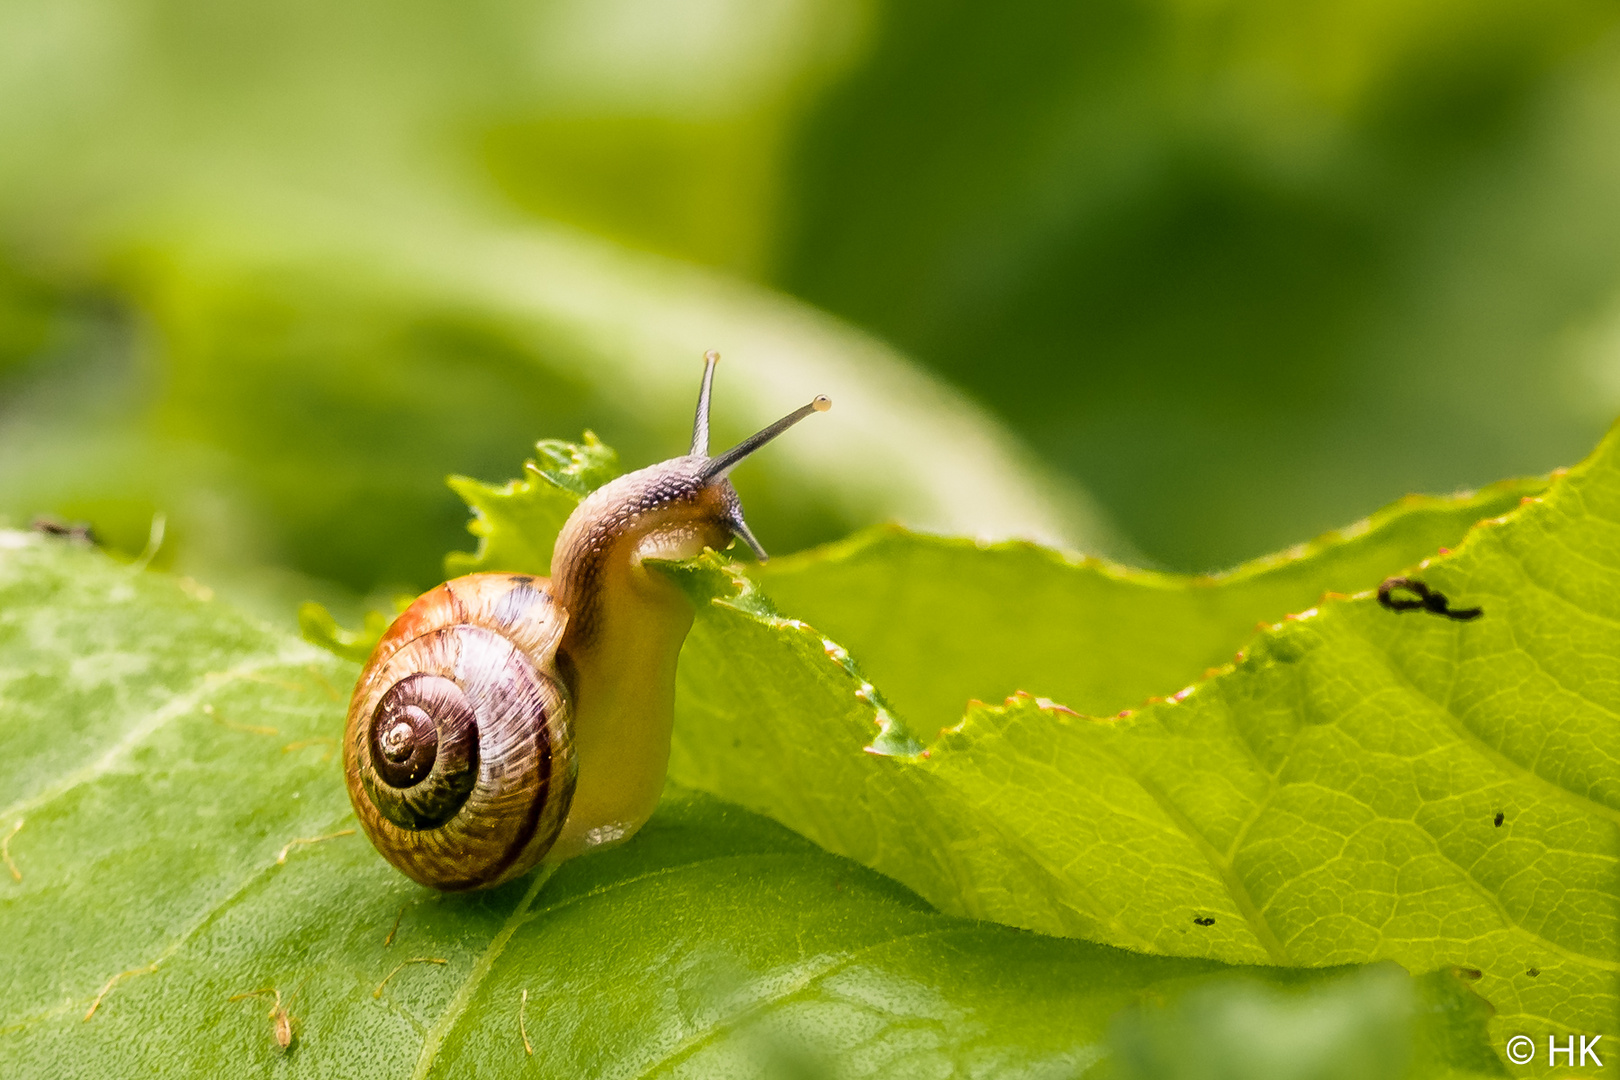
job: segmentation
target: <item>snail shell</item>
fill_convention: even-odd
[[[350,798],[365,833],[396,867],[421,884],[445,891],[490,887],[525,873],[544,857],[561,829],[573,797],[577,769],[569,694],[552,673],[566,618],[553,602],[546,579],[522,575],[476,574],[452,580],[424,594],[398,618],[380,642],[351,700],[344,742],[344,765]]]
[[[677,659],[694,614],[682,590],[642,565],[648,558],[681,559],[741,538],[763,560],[766,554],[747,526],[728,475],[734,466],[804,418],[831,406],[820,396],[720,454],[709,455],[710,396],[718,354],[707,353],[689,453],[614,479],[583,499],[558,534],[552,557],[553,578],[478,573],[443,584],[418,599],[384,634],[360,678],[351,702],[344,741],[345,776],[351,801],[368,838],[389,861],[417,882],[446,892],[491,887],[520,875],[544,859],[558,862],[626,840],[650,818],[663,788],[670,746]]]

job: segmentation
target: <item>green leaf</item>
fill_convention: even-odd
[[[1028,687],[1088,714],[1109,714],[1181,688],[1227,661],[1258,626],[1304,609],[1330,594],[1364,591],[1462,538],[1475,522],[1507,511],[1545,490],[1547,479],[1526,477],[1451,497],[1409,496],[1354,524],[1218,575],[1183,576],[1140,570],[1019,541],[992,544],[911,532],[897,526],[877,527],[840,542],[748,567],[748,575],[767,589],[771,598],[753,597],[767,615],[786,609],[858,654],[861,667],[899,712],[925,731],[952,725],[971,699],[998,701]],[[526,479],[494,485],[458,476],[448,481],[475,514],[467,527],[480,541],[476,553],[452,552],[445,560],[450,575],[493,570],[548,574],[553,539],[580,498],[616,474],[611,451],[588,433],[584,445],[545,439],[524,467]],[[693,590],[696,597],[728,594],[739,587],[720,576]]]
[[[886,528],[748,569],[783,610],[808,621],[858,656],[864,669],[905,717],[929,731],[956,723],[970,698],[996,702],[1025,689],[1084,712],[1104,716],[1178,690],[1229,659],[1257,627],[1316,604],[1325,594],[1361,592],[1446,547],[1457,545],[1474,522],[1504,513],[1547,487],[1544,478],[1497,483],[1477,493],[1446,497],[1410,496],[1365,520],[1220,575],[1184,576],[1143,571],[1019,542],[989,545]]]
[[[1578,459],[1620,410],[1612,378],[1620,305],[1620,159],[1608,153],[1620,124],[1614,89],[1620,58],[1612,43],[1620,8],[1593,0],[1491,5],[1333,3],[1330,29],[1265,3],[1224,9],[1045,2],[1018,9],[878,0],[870,47],[797,129],[775,280],[821,307],[879,332],[1010,419],[1044,458],[1082,479],[1141,548],[1163,564],[1192,571],[1225,566],[1344,521],[1406,490],[1445,492]]]
[[[1483,604],[1485,617],[1469,623],[1383,609],[1371,594],[1331,601],[1264,631],[1234,667],[1138,712],[1098,721],[1047,699],[1019,696],[1000,706],[977,705],[920,756],[866,754],[877,723],[892,734],[897,723],[880,692],[844,667],[844,651],[805,623],[772,617],[742,579],[703,606],[682,660],[672,776],[770,815],[831,849],[898,878],[945,910],[1149,951],[1247,962],[1314,965],[1392,959],[1416,971],[1450,964],[1483,971],[1480,992],[1497,1007],[1492,1038],[1612,1032],[1620,957],[1620,730],[1616,730],[1620,555],[1610,522],[1620,518],[1620,440],[1611,437],[1585,464],[1555,481],[1540,499],[1475,528],[1457,552],[1418,564],[1420,577],[1462,606]],[[951,626],[895,627],[940,636]]]
[[[619,474],[618,455],[587,430],[582,445],[554,439],[542,440],[536,446],[537,457],[524,463],[525,478],[495,487],[461,475],[449,477],[448,483],[475,514],[467,530],[480,539],[476,553],[452,552],[445,559],[446,574],[453,576],[510,566],[529,566],[536,574],[549,575],[552,546],[569,514],[586,494]]]
[[[1377,1039],[1382,1051],[1352,1077],[1491,1075],[1481,1030],[1488,1008],[1449,975],[1411,980],[1393,970],[1294,972],[1143,955],[939,915],[903,888],[755,816],[706,796],[672,788],[655,818],[628,844],[484,894],[443,896],[408,883],[355,834],[334,746],[354,668],[182,590],[172,579],[132,571],[90,550],[0,532],[0,710],[7,718],[8,752],[0,762],[7,875],[0,875],[0,934],[7,943],[7,979],[0,983],[0,1057],[8,1077],[256,1075],[289,1068],[315,1076],[618,1075],[1100,1075],[1114,1055],[1161,1053],[1193,1015],[1233,1069],[1254,1056],[1228,1018],[1207,1019],[1207,1000],[1253,1000],[1283,1019],[1329,1009],[1342,1027],[1283,1061],[1299,1075],[1325,1053],[1344,1054],[1355,1040]],[[273,1007],[291,1015],[291,1047],[276,1046]]]
[[[587,430],[582,444],[550,439],[536,443],[536,458],[524,462],[525,479],[494,486],[463,476],[450,476],[446,482],[474,513],[466,528],[480,541],[475,553],[452,551],[445,556],[446,574],[456,576],[504,567],[529,567],[533,573],[548,575],[554,538],[581,498],[619,473],[617,454]],[[323,604],[307,601],[299,607],[299,624],[304,639],[344,659],[365,662],[393,619],[377,610],[365,611],[361,630],[345,631]],[[413,597],[395,605],[402,612]]]
[[[321,647],[339,657],[359,663],[366,661],[392,621],[390,617],[379,611],[371,610],[365,613],[362,629],[350,632],[340,627],[328,609],[316,601],[302,603],[298,612],[299,625],[304,640]]]
[[[1108,700],[1163,678],[1162,693],[1194,676],[1188,667],[1233,648],[1257,612],[1276,618],[1332,587],[1364,590],[1358,598],[1336,597],[1263,633],[1237,664],[1142,711],[1099,722],[1051,699],[1018,694],[998,708],[976,703],[930,747],[842,645],[802,620],[784,617],[758,587],[717,555],[667,567],[699,607],[680,667],[671,777],[768,814],[827,847],[905,882],[944,910],[1154,952],[1293,966],[1394,959],[1417,971],[1451,964],[1483,971],[1497,1036],[1601,1031],[1615,1008],[1617,809],[1549,790],[1524,761],[1561,771],[1569,761],[1534,755],[1569,722],[1517,697],[1525,682],[1502,667],[1480,666],[1480,724],[1531,730],[1505,755],[1403,669],[1409,634],[1521,633],[1507,610],[1471,624],[1384,611],[1366,590],[1415,563],[1426,578],[1523,529],[1551,550],[1603,532],[1601,518],[1576,515],[1555,538],[1524,522],[1545,498],[1579,506],[1589,484],[1620,489],[1620,454],[1607,442],[1587,465],[1554,481],[1509,482],[1468,497],[1408,500],[1330,538],[1217,578],[1176,579],[1070,560],[1023,544],[991,549],[890,531],[792,561],[780,573],[798,599],[847,619],[901,688],[924,702],[933,678],[962,695],[972,679],[1042,679]],[[1620,790],[1620,751],[1602,727],[1560,738],[1599,751],[1581,777]],[[1486,577],[1443,590],[1463,604],[1506,590],[1534,610],[1541,593]],[[1470,533],[1462,553],[1417,561],[1460,536],[1479,516],[1529,504]],[[1416,654],[1419,667],[1460,649],[1440,643]],[[1162,615],[1158,626],[1136,616],[1139,605]],[[961,699],[935,693],[941,712]]]

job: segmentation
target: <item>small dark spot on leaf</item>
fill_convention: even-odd
[[[1527,969],[1526,974],[1530,977],[1537,977],[1540,973],[1538,968],[1530,967],[1532,968]]]
[[[1454,975],[1459,978],[1471,981],[1475,981],[1483,977],[1483,972],[1477,969],[1462,967],[1454,967],[1452,970]]]
[[[1494,826],[1499,828],[1503,825],[1505,818],[1505,814],[1499,811],[1495,814],[1494,821]]]
[[[1390,577],[1380,585],[1377,595],[1379,604],[1388,610],[1398,613],[1414,610],[1423,610],[1457,621],[1467,621],[1482,617],[1484,608],[1451,609],[1447,596],[1418,580],[1402,577]],[[1412,598],[1404,598],[1394,595],[1398,590],[1412,594]]]
[[[1202,916],[1204,917],[1194,917],[1194,923],[1201,926],[1209,926],[1215,923],[1214,917]]]

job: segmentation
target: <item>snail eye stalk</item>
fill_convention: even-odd
[[[710,430],[710,417],[713,379],[716,367],[720,357],[718,351],[710,350],[705,355],[705,368],[696,409],[690,454],[696,456],[707,456],[709,452]]]
[[[785,416],[731,448],[709,459],[699,474],[706,483],[725,476],[740,462],[790,428],[814,413],[825,412],[831,408],[831,399],[824,395],[819,395],[810,402]]]

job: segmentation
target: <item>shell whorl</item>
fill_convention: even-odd
[[[361,678],[350,705],[344,747],[348,791],[360,822],[375,846],[399,869],[418,882],[446,892],[489,887],[524,873],[543,858],[554,842],[572,802],[576,771],[569,695],[555,677],[554,656],[566,619],[552,603],[545,580],[521,575],[477,574],[453,580],[423,595],[388,629]]]

